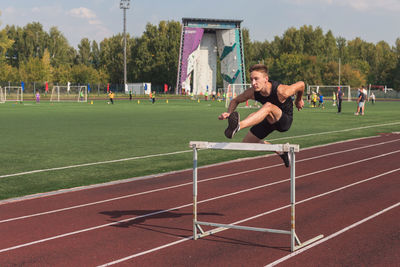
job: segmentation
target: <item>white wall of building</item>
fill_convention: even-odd
[[[207,86],[209,95],[214,91],[216,91],[216,85],[217,77],[216,79],[217,69],[217,44],[216,37],[215,33],[204,33],[200,46],[200,48],[197,52],[197,59],[194,66],[193,91],[195,95],[204,94],[207,90]]]

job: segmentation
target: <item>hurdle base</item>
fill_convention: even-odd
[[[292,251],[292,252],[304,247],[312,243],[313,243],[318,240],[323,238],[325,236],[321,234],[322,235],[319,235],[306,241],[301,243],[298,239],[297,237],[296,240],[299,244],[294,246],[293,250]]]
[[[209,222],[195,221],[194,224],[196,228],[201,232],[199,233],[195,233],[193,237],[194,240],[204,237],[212,235],[225,230],[230,229],[246,230],[264,232],[280,234],[284,234],[291,235],[292,233],[291,231],[274,229],[243,226],[228,224],[215,223]],[[300,242],[300,241],[296,234],[294,233],[295,240],[297,244],[293,247],[291,247],[291,253],[310,244],[324,237],[325,236],[321,234],[304,242]],[[213,229],[205,231],[201,228],[201,225],[217,227]]]

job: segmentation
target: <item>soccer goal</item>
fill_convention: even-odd
[[[236,97],[242,93],[247,89],[251,87],[251,84],[229,84],[228,87],[225,92],[226,96],[225,103],[225,107],[228,108],[231,101]],[[261,105],[254,100],[248,100],[246,103],[239,105],[239,107],[250,108],[259,108],[260,106]]]
[[[16,86],[7,86],[2,90],[4,90],[4,94],[3,99],[4,97],[4,102],[7,101],[23,102],[23,92],[22,87]]]
[[[88,95],[87,92],[87,86],[53,86],[51,95],[50,100],[52,102],[87,102]]]
[[[6,99],[5,101],[5,93],[4,89],[0,86],[0,104],[1,104],[5,103]]]
[[[326,97],[330,97],[334,94],[332,93],[336,93],[339,86],[337,85],[308,85],[307,90],[307,94],[311,95],[312,92],[316,92],[318,94],[320,93]],[[351,89],[350,85],[340,85],[341,88],[343,92],[343,100],[345,97],[347,93],[347,100],[350,101],[351,101]]]

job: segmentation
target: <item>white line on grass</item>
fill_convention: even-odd
[[[310,248],[328,240],[336,236],[369,220],[393,208],[397,207],[400,203],[400,202],[392,206],[370,216],[350,226],[345,228],[340,231],[333,234],[308,246],[293,253],[288,255],[296,254],[292,256],[294,256]],[[99,266],[100,267],[105,266],[109,266],[147,254],[168,247],[187,241],[193,239],[192,237],[187,237],[177,241],[166,244],[162,246],[145,251],[122,258]],[[308,202],[307,201],[340,191],[347,188],[387,175],[400,170],[400,168],[395,170],[384,173],[378,175],[361,181],[338,188],[303,200],[297,204]],[[286,205],[276,209],[259,214],[230,224],[234,225],[239,224],[248,221],[270,214],[277,211],[285,209],[290,207],[290,205]],[[221,229],[221,231],[229,229]]]
[[[0,219],[0,223],[4,223],[33,217],[61,212],[90,206],[109,202],[128,198],[148,194],[168,190],[189,185],[192,185],[192,181],[187,183],[185,183],[167,187],[160,188],[142,192],[131,194],[113,198],[82,204],[54,210],[33,214],[12,218],[1,220]],[[299,160],[296,160],[296,163],[307,161],[330,156],[354,151],[369,148],[376,146],[383,145],[395,142],[400,141],[400,140],[392,140],[375,144],[365,145],[365,146],[334,152],[307,158]],[[258,171],[281,166],[281,164],[274,165],[238,172],[223,175],[200,180],[199,183],[211,181],[233,176],[245,174]],[[300,175],[295,178],[301,177]],[[352,163],[357,163],[356,161]],[[385,154],[380,156],[387,155]]]
[[[11,247],[0,249],[0,253],[1,253],[21,248],[45,242],[61,238],[78,234],[111,226],[123,223],[164,213],[192,206],[194,204],[192,203],[187,204],[165,210],[158,211],[114,222],[96,226],[75,231],[42,239],[18,245]],[[290,181],[290,179],[282,180],[268,184],[247,189],[203,200],[198,202],[199,204],[235,195],[242,193],[251,191],[281,183]],[[302,178],[319,173],[343,167],[370,160],[400,152],[400,150],[392,152],[377,156],[333,167],[327,169],[314,172],[295,177],[297,179]],[[380,177],[400,170],[400,168],[398,169],[389,171],[379,175],[333,190],[310,198],[308,199],[312,199],[338,191],[351,186],[375,179]],[[280,208],[273,210],[275,211],[289,207],[289,204]],[[259,214],[250,218],[253,219],[263,215]],[[302,203],[309,200],[302,200],[297,203]],[[246,219],[235,223],[243,222],[251,219]],[[269,211],[263,214],[267,214],[273,211]]]
[[[53,171],[82,167],[105,164],[120,162],[134,160],[156,157],[174,155],[184,153],[192,152],[192,150],[185,150],[183,151],[179,151],[166,153],[149,155],[133,157],[113,160],[88,163],[59,167],[44,169],[35,170],[17,173],[10,174],[0,175],[0,178],[12,177],[17,176],[27,175],[37,173]],[[295,136],[290,136],[279,138],[272,139],[268,141],[273,141],[285,139],[290,139],[306,137],[318,135],[323,135],[327,134],[343,132],[360,130],[370,128],[386,126],[395,125],[400,124],[400,122],[394,122],[390,123],[375,125],[340,130],[324,132],[310,134]]]
[[[314,247],[331,239],[364,223],[382,214],[400,206],[400,202],[397,203],[378,212],[357,222],[334,233],[311,244],[294,252],[271,263],[265,266],[267,267],[271,267],[283,262]]]

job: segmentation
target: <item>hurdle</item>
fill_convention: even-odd
[[[297,250],[324,237],[320,235],[301,243],[300,240],[296,234],[295,229],[295,207],[296,203],[295,196],[295,152],[299,152],[299,145],[293,144],[270,144],[248,143],[222,143],[199,141],[190,141],[189,145],[193,150],[193,238],[194,240],[223,231],[230,228],[234,229],[255,231],[290,235],[291,245],[291,252]],[[276,152],[288,152],[290,163],[290,196],[291,224],[291,230],[284,230],[274,229],[243,226],[232,224],[224,224],[211,222],[199,221],[197,218],[197,201],[198,189],[197,185],[198,181],[198,149],[236,150]],[[204,231],[201,226],[206,226],[217,227],[208,231]]]

